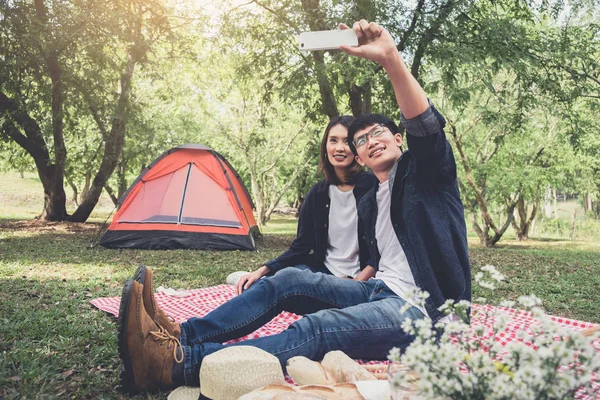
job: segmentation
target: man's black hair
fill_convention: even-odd
[[[400,133],[399,129],[395,122],[389,118],[379,114],[364,114],[354,120],[351,124],[348,129],[348,140],[349,146],[354,155],[356,156],[357,152],[353,142],[356,132],[363,129],[376,124],[381,124],[387,127],[393,134]]]

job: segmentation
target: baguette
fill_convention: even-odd
[[[344,400],[341,394],[336,391],[330,386],[318,385],[306,385],[300,387],[299,390],[300,393],[307,393],[313,395],[319,396],[325,399],[330,400]]]
[[[305,357],[298,356],[288,359],[286,368],[287,372],[297,385],[332,385],[336,383],[330,374],[323,367],[320,363],[312,361]]]
[[[344,400],[364,400],[364,397],[360,393],[354,383],[339,383],[335,385],[334,384],[333,389],[341,395]]]
[[[347,382],[351,383],[356,381],[371,380],[377,380],[376,377],[341,351],[330,351],[325,356],[322,362],[322,365],[338,384]]]

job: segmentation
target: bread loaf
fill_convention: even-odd
[[[341,395],[344,400],[364,400],[364,397],[360,393],[354,383],[339,383],[335,385],[334,384],[333,389]]]
[[[332,385],[336,383],[329,373],[326,371],[320,363],[312,361],[305,357],[301,356],[299,356],[288,359],[286,368],[289,375],[297,385]]]
[[[274,396],[271,400],[328,400],[324,398],[319,396],[307,393],[303,393],[297,392],[298,393],[286,394],[278,394]]]
[[[298,387],[285,384],[278,384],[274,385],[268,385],[253,391],[240,397],[238,400],[327,400],[326,398],[309,393],[302,393],[298,391]]]
[[[330,386],[318,385],[307,385],[299,387],[299,393],[307,393],[313,395],[319,396],[325,399],[330,400],[344,400],[344,398]]]
[[[330,374],[337,383],[342,383],[347,382],[351,383],[356,381],[371,380],[377,380],[377,378],[341,351],[330,351],[325,356],[321,364],[326,371]]]
[[[343,383],[332,386],[314,385],[307,385],[300,387],[284,384],[275,384],[262,387],[240,397],[238,400],[365,400],[358,391],[355,384],[347,383]]]

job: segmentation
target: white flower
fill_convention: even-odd
[[[496,286],[494,283],[486,281],[480,281],[479,284],[482,288],[488,289],[493,291],[494,289],[495,291]]]
[[[454,307],[454,301],[451,299],[449,299],[441,306],[437,309],[447,315],[451,313]]]
[[[542,303],[541,299],[534,295],[530,295],[528,296],[520,296],[517,300],[518,303],[522,306],[529,309],[533,307],[541,305]]]
[[[516,303],[513,301],[508,300],[504,300],[500,302],[500,306],[508,308],[513,308]]]
[[[463,307],[465,309],[469,308],[471,306],[471,302],[467,300],[461,300],[457,303],[457,307]]]
[[[407,313],[413,306],[409,303],[407,301],[400,309],[400,313],[403,314]]]
[[[402,327],[407,333],[415,335],[415,339],[402,355],[399,349],[391,349],[389,360],[400,361],[421,377],[416,383],[419,394],[426,399],[465,398],[483,398],[492,400],[511,399],[568,398],[580,387],[590,388],[593,374],[600,374],[600,358],[588,339],[578,332],[567,331],[551,321],[539,306],[541,302],[536,296],[521,296],[518,304],[531,311],[538,322],[517,334],[524,342],[514,341],[505,346],[495,341],[497,333],[503,331],[511,316],[504,312],[492,312],[484,311],[485,325],[493,327],[490,331],[481,326],[471,330],[465,322],[455,321],[445,324],[437,324],[436,328],[442,332],[438,338],[430,320],[405,320]],[[439,309],[445,313],[465,314],[471,303],[448,301]],[[481,269],[497,282],[504,278],[493,267],[487,266]],[[495,287],[494,283],[484,282],[482,287]],[[392,384],[404,382],[393,377]],[[426,295],[416,294],[421,299],[426,299]],[[505,306],[511,307],[515,304],[504,302]]]
[[[481,268],[482,271],[488,272],[491,278],[497,282],[502,282],[505,278],[505,276],[497,270],[494,266],[490,265],[486,265]]]
[[[484,274],[482,272],[478,272],[474,275],[474,279],[476,283],[479,283],[482,279]]]

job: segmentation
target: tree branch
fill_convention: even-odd
[[[8,138],[13,140],[18,144],[30,154],[36,150],[27,137],[23,135],[15,125],[7,118],[5,118],[2,127],[2,131]]]
[[[448,0],[445,4],[440,7],[440,12],[436,18],[425,32],[420,41],[414,54],[413,61],[411,68],[411,74],[418,80],[422,58],[424,57],[427,46],[433,41],[442,25],[446,20],[454,8],[455,6],[454,0]]]
[[[423,5],[424,7],[425,0],[420,0],[415,8],[411,22],[411,23],[407,29],[403,32],[402,37],[397,47],[398,51],[401,52],[405,49],[407,41],[414,32],[418,21],[422,13]]]
[[[87,90],[83,86],[78,83],[80,82],[74,82],[77,88],[84,97],[92,115],[92,116],[96,123],[98,127],[104,141],[108,140],[108,135],[109,133],[104,122],[101,118],[98,108]]]
[[[543,153],[545,149],[545,148],[543,145],[536,153],[528,164],[531,165],[533,165],[539,158]]]
[[[463,150],[462,143],[458,140],[458,136],[455,124],[451,120],[447,120],[450,127],[451,134],[454,139],[455,146],[460,156],[461,162],[465,171],[465,176],[467,181],[471,187],[478,202],[483,219],[490,228],[497,232],[499,232],[489,213],[486,202],[482,192],[479,189],[472,176],[466,155]]]
[[[305,122],[296,133],[290,140],[287,144],[286,146],[276,159],[275,159],[271,165],[263,169],[260,173],[263,174],[273,169],[277,164],[283,155],[284,156],[287,151],[294,142],[297,136],[303,131],[305,126],[307,126]]]
[[[108,194],[112,201],[115,206],[119,205],[118,204],[118,199],[115,195],[114,191],[107,182],[106,184],[105,182],[104,188]]]
[[[27,139],[40,148],[45,148],[46,144],[41,133],[41,129],[37,122],[26,113],[20,109],[16,101],[8,97],[4,92],[0,91],[0,115],[4,114],[9,116],[11,118],[24,129]]]
[[[0,115],[5,115],[4,122],[2,125],[2,131],[30,154],[34,159],[37,165],[51,165],[50,155],[48,151],[39,126],[36,121],[27,114],[19,109],[17,102],[10,98],[0,91]],[[13,120],[24,129],[25,135],[14,125]]]
[[[499,150],[500,144],[501,141],[497,139],[504,137],[507,133],[501,133],[497,135],[496,135],[494,139],[494,141],[495,145],[493,150],[488,154],[483,162],[483,164],[487,164],[491,159],[497,152]]]
[[[290,178],[289,178],[287,183],[276,193],[274,198],[268,208],[268,213],[265,215],[270,215],[276,206],[278,205],[281,198],[287,191],[291,185],[295,182],[295,178],[299,175],[299,173],[304,171],[304,170],[310,163],[314,157],[311,155],[301,167],[296,169]]]
[[[235,9],[243,7],[253,3],[257,5],[275,16],[283,22],[289,27],[293,29],[296,33],[300,34],[300,29],[289,19],[284,15],[282,15],[276,11],[272,9],[263,3],[257,0],[253,0],[246,3],[238,5],[227,12],[226,17],[228,17],[230,13],[234,11]]]

